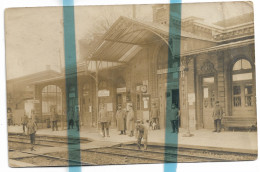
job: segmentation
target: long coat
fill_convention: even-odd
[[[125,123],[126,115],[124,111],[122,110],[118,110],[116,113],[117,124],[117,128],[120,132],[121,131],[126,129]]]
[[[175,109],[172,108],[170,109],[168,109],[167,115],[167,119],[169,119],[169,121],[176,120],[178,120],[179,114],[178,115],[179,111],[178,108],[173,108]]]
[[[27,124],[27,130],[28,128],[27,132],[28,136],[30,134],[36,133],[37,129],[37,125],[36,124],[33,120],[29,120],[29,122]]]
[[[223,110],[221,106],[215,106],[214,110],[213,111],[213,115],[212,116],[214,120],[218,119],[222,119],[223,115]]]
[[[135,129],[134,120],[134,114],[133,110],[130,110],[127,114],[127,130],[129,131],[133,131]]]

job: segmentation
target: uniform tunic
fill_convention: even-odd
[[[117,128],[120,132],[121,131],[125,130],[126,126],[125,125],[125,121],[126,115],[124,111],[122,110],[118,110],[116,113],[117,124]]]
[[[133,131],[135,127],[134,122],[134,114],[133,110],[130,110],[127,114],[127,130],[129,131]]]
[[[105,109],[101,109],[99,112],[99,121],[102,122],[109,122],[109,117],[107,111]]]
[[[221,106],[215,106],[213,113],[213,116],[212,116],[214,120],[221,119],[222,119],[223,115],[223,110]]]

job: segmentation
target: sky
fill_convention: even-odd
[[[62,22],[63,18],[62,7],[35,7],[31,8],[10,8],[5,11],[5,23],[6,61],[7,79],[16,78],[45,70],[47,66],[54,70],[59,71],[64,65],[63,23]],[[127,6],[83,6],[75,7],[75,31],[76,39],[77,59],[79,59],[79,47],[77,44],[80,39],[91,39],[91,34],[100,30],[98,28],[101,22],[107,19],[111,25],[120,15],[132,17],[132,6]],[[239,2],[237,3],[208,3],[188,4],[182,5],[182,17],[185,18],[191,16],[202,17],[206,23],[214,23],[220,20],[251,12],[253,11],[252,7],[249,3]],[[138,5],[136,8],[136,12],[137,18],[146,21],[152,21],[152,5]]]

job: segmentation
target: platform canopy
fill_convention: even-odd
[[[98,45],[94,50],[92,55],[91,60],[98,61],[103,61],[124,63],[128,62],[133,57],[140,51],[143,47],[156,42],[163,41],[168,45],[169,31],[169,26],[161,24],[149,22],[146,22],[121,16],[110,28],[103,36]]]

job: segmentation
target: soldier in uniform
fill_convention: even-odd
[[[144,150],[148,149],[147,148],[147,142],[148,134],[148,130],[147,126],[144,125],[141,120],[137,120],[136,128],[137,134],[138,132],[137,141],[138,149],[141,149],[141,142],[143,138],[144,147]]]
[[[99,112],[99,121],[101,126],[102,132],[102,136],[105,137],[105,136],[110,137],[109,134],[109,124],[110,120],[109,119],[108,112],[105,110],[103,105],[101,105],[101,108]]]
[[[126,127],[125,125],[125,121],[126,115],[124,111],[124,110],[121,109],[121,105],[118,105],[118,109],[116,113],[117,124],[117,128],[119,132],[120,131],[119,135],[125,134]]]
[[[27,124],[27,135],[29,135],[30,139],[31,147],[31,151],[32,151],[34,150],[35,152],[34,146],[35,144],[35,135],[37,130],[37,126],[33,119],[31,118],[30,118]]]
[[[71,107],[68,114],[68,129],[72,128],[73,130],[74,124],[74,109],[75,108]]]
[[[220,132],[221,130],[221,120],[223,116],[223,110],[219,103],[219,101],[216,101],[215,106],[213,111],[213,115],[212,116],[214,120],[214,124],[215,130],[212,132]]]
[[[56,107],[54,106],[52,106],[51,109],[51,113],[50,120],[52,124],[52,130],[53,132],[56,128],[56,131],[58,131],[58,124],[57,126],[58,119],[58,115],[56,111]]]
[[[25,112],[24,115],[21,119],[21,121],[23,128],[23,133],[25,133],[25,129],[27,125],[28,121],[28,118]]]
[[[135,124],[134,121],[134,112],[132,106],[133,105],[129,105],[129,110],[127,114],[127,129],[129,133],[129,136],[132,137],[134,133]]]
[[[172,132],[174,133],[176,132],[177,134],[179,127],[179,111],[175,104],[172,104],[169,115],[167,114],[169,116],[171,123],[172,128]]]

